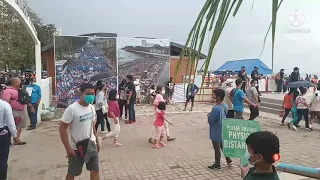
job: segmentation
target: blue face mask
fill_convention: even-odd
[[[88,104],[93,104],[94,100],[95,100],[95,96],[93,95],[85,95],[84,97],[84,101]]]
[[[250,164],[254,166],[259,160],[255,162],[254,162],[250,160],[253,155],[251,155],[248,151],[248,149],[245,154],[245,156],[248,160],[249,164]]]

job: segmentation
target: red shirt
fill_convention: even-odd
[[[109,108],[108,106],[108,117],[111,118],[112,118],[110,115],[111,112],[113,112],[116,117],[119,117],[120,115],[120,109],[117,101],[109,101],[108,104]]]
[[[292,107],[292,101],[291,100],[293,99],[294,93],[289,94],[291,95],[287,94],[284,96],[284,107],[287,109],[291,109]]]
[[[157,111],[157,115],[156,119],[154,123],[155,126],[163,126],[164,125],[164,121],[165,111],[160,110],[162,111]]]

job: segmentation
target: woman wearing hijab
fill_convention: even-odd
[[[3,180],[7,179],[8,160],[11,142],[11,136],[13,136],[13,138],[14,142],[19,143],[20,141],[18,137],[18,133],[16,128],[14,119],[12,111],[10,104],[3,100],[2,99],[2,93],[5,88],[4,86],[0,85],[0,98],[1,96],[0,103],[0,179]]]

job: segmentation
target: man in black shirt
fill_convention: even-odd
[[[290,82],[295,82],[300,80],[299,68],[297,67],[296,67],[293,69],[293,73],[292,71],[290,78]]]
[[[131,75],[127,75],[126,77],[127,87],[126,85],[127,99],[127,103],[129,114],[129,120],[125,123],[127,124],[131,124],[135,122],[136,122],[135,115],[135,111],[134,107],[136,99],[136,93],[135,86],[133,82],[133,76]]]
[[[238,78],[240,78],[243,82],[241,88],[241,89],[245,94],[246,92],[246,86],[248,78],[247,75],[246,71],[246,67],[244,65],[243,67],[242,65],[241,70],[238,74]]]
[[[296,66],[293,70],[293,72],[291,74],[290,78],[290,82],[295,82],[300,80],[299,68],[297,67]],[[289,89],[293,89],[294,92],[297,91],[297,88],[291,88]]]
[[[284,69],[281,69],[279,73],[277,74],[276,75],[275,80],[277,87],[277,92],[281,93],[283,91],[284,79]]]
[[[0,73],[0,84],[5,84],[7,80],[6,81],[6,76],[2,73]]]
[[[259,95],[261,94],[259,90],[259,85],[260,75],[258,71],[259,68],[256,66],[255,66],[253,71],[251,72],[251,76],[252,80],[254,80],[256,84],[256,88]]]

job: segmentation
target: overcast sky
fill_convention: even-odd
[[[193,24],[205,1],[203,0],[112,0],[27,0],[29,4],[46,23],[51,23],[62,29],[62,35],[76,35],[97,32],[110,32],[117,33],[119,37],[149,37],[169,39],[175,42],[184,43]],[[277,34],[274,66],[275,72],[284,67],[290,73],[294,66],[299,66],[302,72],[306,72],[310,73],[319,72],[320,63],[318,59],[320,52],[320,27],[319,23],[320,15],[320,4],[319,0],[285,0],[279,12],[277,24]],[[211,69],[216,69],[225,62],[231,60],[250,58],[259,58],[264,37],[271,20],[271,0],[256,0],[251,11],[253,0],[244,0],[244,3],[236,17],[230,17],[221,37],[217,45],[211,60]],[[271,68],[271,33],[270,35],[265,50],[260,58],[265,64]],[[206,54],[208,50],[208,40],[203,50]],[[294,17],[298,17],[299,21],[294,20]]]

